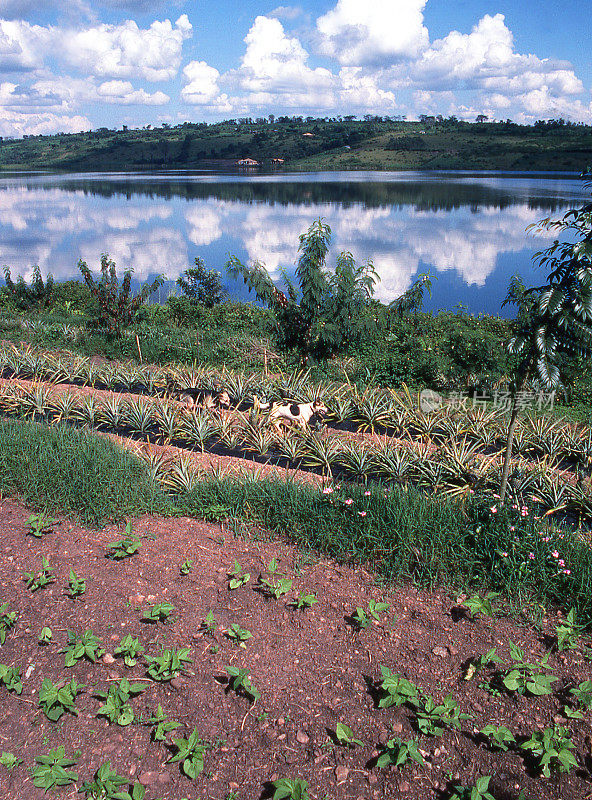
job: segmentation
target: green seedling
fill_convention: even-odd
[[[486,738],[488,743],[493,749],[500,750],[504,752],[508,751],[509,747],[515,744],[515,738],[509,729],[503,726],[496,727],[494,724],[488,724],[479,732]]]
[[[259,690],[253,686],[248,676],[248,671],[245,667],[240,669],[229,666],[225,668],[229,678],[229,686],[238,694],[242,694],[250,698],[253,703],[257,701],[261,696]]]
[[[76,696],[81,692],[84,686],[77,683],[73,677],[69,683],[63,681],[54,685],[49,678],[44,678],[39,694],[39,705],[48,719],[55,722],[67,711],[77,716],[78,712],[74,705]]]
[[[126,526],[126,536],[119,540],[108,545],[106,556],[112,559],[119,560],[133,555],[138,550],[141,545],[141,540],[137,537],[132,535],[132,524],[130,519]]]
[[[458,705],[453,699],[451,693],[443,699],[442,703],[437,704],[431,696],[425,696],[416,711],[418,728],[424,735],[433,736],[440,736],[444,734],[445,729],[450,727],[460,730],[462,720],[466,720],[472,718],[467,714],[461,713]]]
[[[68,630],[67,633],[68,639],[67,646],[59,652],[65,653],[65,667],[71,667],[82,658],[86,658],[95,663],[98,657],[102,656],[105,652],[101,644],[101,639],[93,635],[90,629],[84,632],[81,636],[77,636],[74,631]]]
[[[161,705],[159,704],[155,713],[144,723],[153,726],[151,737],[154,741],[165,742],[167,734],[180,727],[181,723],[168,719],[163,710]]]
[[[186,575],[190,573],[193,565],[193,560],[189,559],[186,559],[180,567],[180,572],[182,575]]]
[[[144,652],[145,648],[140,643],[138,637],[134,638],[129,634],[123,638],[119,647],[114,650],[114,656],[123,656],[125,666],[132,667],[136,665],[138,657]]]
[[[44,533],[51,532],[54,526],[58,521],[42,514],[32,514],[28,519],[26,523],[28,527],[28,533],[40,539]]]
[[[305,592],[300,592],[299,596],[294,602],[294,607],[300,610],[305,610],[310,607],[318,601],[315,593],[307,594],[303,593]]]
[[[361,607],[357,607],[354,613],[351,618],[359,628],[364,629],[368,627],[370,620],[365,611]]]
[[[17,766],[22,763],[22,759],[19,758],[12,753],[4,750],[0,756],[0,763],[10,772]]]
[[[250,580],[251,574],[243,571],[241,566],[235,558],[235,565],[233,571],[227,573],[229,578],[229,589],[235,589],[247,584]]]
[[[450,798],[450,800],[495,800],[495,799],[488,790],[491,778],[490,776],[483,776],[477,780],[473,787],[463,787],[457,786]]]
[[[211,635],[209,636],[214,636],[216,628],[218,621],[214,617],[211,609],[206,616],[202,621],[200,628],[200,633]]]
[[[496,648],[494,647],[488,652],[470,660],[464,678],[465,682],[471,680],[478,671],[487,667],[492,664],[499,664],[503,663],[501,658],[498,657],[496,653]]]
[[[543,776],[549,778],[552,770],[562,773],[568,773],[572,767],[577,767],[577,762],[572,752],[574,746],[566,729],[560,726],[556,726],[552,728],[547,728],[543,731],[537,731],[532,734],[531,738],[521,743],[520,748],[530,753],[537,761],[537,765]]]
[[[557,649],[560,651],[577,649],[579,642],[579,638],[582,630],[582,626],[577,624],[575,610],[572,606],[564,622],[560,623],[556,628],[557,640]]]
[[[345,744],[351,746],[358,745],[363,747],[363,743],[361,740],[354,738],[354,733],[349,727],[341,723],[337,723],[335,732],[335,736],[339,744]]]
[[[368,604],[368,613],[377,621],[379,621],[379,614],[389,609],[390,605],[389,603],[377,602],[371,599]]]
[[[42,569],[37,572],[24,573],[23,580],[26,580],[28,588],[33,592],[51,583],[55,582],[55,578],[50,567],[47,559],[43,556],[42,563]]]
[[[378,758],[376,764],[379,767],[387,767],[391,765],[395,767],[404,766],[410,759],[419,764],[425,764],[424,760],[418,749],[415,739],[412,739],[404,741],[398,737],[396,737],[386,742],[383,746],[383,752]]]
[[[184,669],[183,664],[193,662],[189,656],[190,648],[186,647],[178,650],[174,649],[163,649],[160,656],[155,657],[145,656],[150,663],[146,673],[156,681],[169,681],[180,674]]]
[[[131,793],[122,789],[122,787],[129,784],[129,779],[121,776],[117,774],[116,770],[112,770],[110,760],[101,766],[94,775],[93,781],[85,781],[80,791],[85,793],[87,800],[144,800],[145,794],[145,788],[139,784],[134,784]]]
[[[8,691],[13,691],[19,695],[22,693],[23,686],[19,667],[10,667],[0,663],[0,683],[6,687]]]
[[[398,707],[406,703],[414,707],[418,706],[419,700],[419,690],[417,686],[400,675],[391,672],[389,668],[380,665],[380,667],[383,677],[380,687],[384,696],[379,700],[379,708],[387,708],[394,705]]]
[[[83,594],[86,590],[86,585],[85,580],[79,578],[75,572],[72,568],[70,571],[68,588],[70,597],[73,599]]]
[[[48,627],[43,627],[41,630],[40,635],[38,639],[38,645],[46,645],[50,643],[53,637],[52,630]]]
[[[227,631],[225,632],[227,637],[236,641],[239,642],[241,647],[245,647],[247,646],[243,643],[247,640],[252,637],[252,633],[246,629],[242,629],[237,623],[233,623]]]
[[[364,611],[361,607],[357,607],[355,612],[352,616],[352,620],[361,628],[367,628],[370,622],[370,618],[372,618],[378,622],[380,612],[387,611],[391,604],[386,603],[378,603],[371,599],[368,604],[368,612]]]
[[[586,709],[592,708],[592,680],[587,680],[587,681],[580,683],[578,687],[570,689],[570,692],[579,704]]]
[[[6,631],[13,627],[17,619],[17,611],[8,611],[9,602],[5,602],[0,605],[0,644],[4,644],[6,639]]]
[[[532,664],[524,661],[524,651],[517,647],[514,643],[510,641],[510,654],[514,664],[507,670],[502,682],[508,691],[516,691],[520,694],[529,693],[536,696],[552,694],[552,683],[559,679],[552,674],[544,674],[542,670],[549,670],[548,662],[549,654],[545,655],[541,661]]]
[[[124,677],[119,683],[115,683],[110,686],[108,692],[94,692],[95,696],[100,699],[105,700],[105,704],[97,711],[97,717],[102,716],[106,717],[110,723],[116,722],[121,726],[126,726],[130,724],[134,721],[134,713],[129,702],[132,696],[140,695],[146,688],[140,683],[131,683]]]
[[[52,750],[46,755],[37,756],[35,760],[38,766],[31,769],[34,785],[39,788],[44,788],[46,792],[56,787],[68,785],[78,780],[78,774],[68,769],[70,767],[75,765],[80,755],[80,751],[76,751],[73,758],[65,758],[65,745],[62,745]]]
[[[178,752],[168,760],[169,763],[180,762],[183,773],[191,779],[195,778],[203,771],[204,763],[203,755],[206,749],[198,734],[197,728],[194,728],[188,739],[181,738],[173,740]]]
[[[484,616],[494,616],[494,609],[492,605],[492,600],[499,596],[499,592],[489,592],[483,597],[476,595],[464,600],[463,605],[468,608],[471,618],[475,618],[476,614],[480,613]],[[460,598],[458,598],[456,603],[460,603]]]
[[[152,622],[156,622],[163,621],[169,618],[172,612],[176,610],[175,606],[167,602],[163,602],[152,606],[145,612],[142,618],[143,621]]]
[[[582,720],[584,717],[583,713],[568,706],[564,704],[563,711],[564,716],[570,719]]]
[[[282,778],[275,781],[271,784],[274,789],[274,794],[272,800],[311,800],[308,791],[308,782],[300,778],[294,780]]]
[[[275,575],[278,568],[277,560],[274,557],[269,563],[267,569],[270,579],[265,579],[261,573],[259,577],[259,589],[268,597],[274,597],[278,599],[289,592],[292,587],[293,581],[281,576],[276,581]]]

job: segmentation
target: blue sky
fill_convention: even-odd
[[[590,0],[558,9],[556,0],[330,0],[293,2],[282,0],[147,0],[0,0],[0,135],[6,136],[107,127],[217,120],[234,117],[297,114],[327,116],[377,114],[417,119],[420,114],[453,114],[472,121],[480,112],[491,118],[531,122],[541,118],[561,117],[592,123],[592,71],[589,49]]]

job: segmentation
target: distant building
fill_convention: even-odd
[[[261,165],[259,164],[261,163],[251,158],[244,158],[235,162],[236,165],[241,166],[245,166],[250,167],[257,166]]]
[[[272,158],[271,160],[272,164],[282,164],[284,163],[284,159],[282,158]]]
[[[314,133],[310,132],[306,132],[302,134],[302,136],[307,137],[314,137],[315,135]]]

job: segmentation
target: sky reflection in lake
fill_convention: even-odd
[[[200,255],[208,266],[222,270],[230,252],[245,261],[261,260],[278,279],[281,266],[293,274],[299,237],[315,218],[322,217],[333,229],[329,267],[340,250],[350,251],[358,261],[372,260],[381,280],[376,293],[380,300],[390,302],[408,288],[419,273],[430,272],[437,277],[425,308],[435,310],[465,305],[471,313],[498,313],[511,276],[518,271],[526,283],[539,283],[545,275],[532,267],[532,254],[552,242],[554,235],[533,238],[525,229],[545,216],[557,216],[586,197],[582,184],[575,176],[524,176],[478,173],[343,173],[255,176],[174,173],[155,175],[123,174],[83,175],[12,175],[0,177],[0,262],[10,267],[13,276],[30,276],[34,263],[59,280],[81,276],[75,265],[81,257],[96,271],[101,253],[107,252],[121,269],[131,267],[140,282],[163,271],[172,282]],[[228,284],[233,297],[248,299],[242,284]]]

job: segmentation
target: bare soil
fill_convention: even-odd
[[[117,562],[106,557],[108,545],[123,535],[119,526],[92,531],[64,518],[40,540],[26,533],[29,510],[18,501],[4,498],[0,504],[0,596],[19,617],[0,649],[0,663],[19,667],[25,685],[20,697],[0,686],[0,748],[24,759],[12,772],[0,765],[0,798],[33,800],[44,796],[43,789],[34,787],[29,771],[36,757],[64,743],[68,755],[79,749],[78,784],[58,790],[56,796],[71,798],[107,759],[119,774],[147,786],[146,800],[224,800],[228,797],[253,800],[270,795],[268,782],[281,777],[306,779],[312,798],[444,800],[453,784],[472,785],[480,775],[492,775],[491,790],[497,800],[518,800],[519,794],[538,800],[583,800],[592,789],[589,718],[567,721],[562,715],[568,688],[590,678],[591,668],[582,647],[567,653],[551,652],[549,663],[558,680],[550,697],[493,694],[480,686],[483,675],[464,681],[468,660],[493,649],[508,663],[510,640],[525,650],[527,660],[539,660],[551,646],[558,616],[545,614],[539,631],[504,614],[472,620],[449,591],[420,591],[409,585],[386,588],[363,566],[345,566],[272,539],[255,529],[247,539],[235,538],[226,526],[189,519],[139,518],[132,525],[142,544],[134,555]],[[580,768],[545,780],[516,752],[491,752],[475,733],[488,723],[507,726],[518,738],[558,722],[569,726]],[[381,664],[411,680],[438,701],[450,692],[470,719],[438,738],[419,735],[411,708],[377,708]],[[150,740],[150,728],[142,723],[160,704],[168,715],[182,724],[171,736],[188,738],[194,728],[212,746],[205,754],[204,772],[191,782],[175,763],[167,763],[176,748]],[[147,679],[145,659],[128,669],[113,652],[126,634],[139,638],[149,656],[159,655],[161,648],[189,647],[192,660],[185,673],[166,683]],[[131,701],[137,721],[124,728],[95,716],[103,701],[92,696],[123,677],[144,682],[145,691]],[[42,680],[67,681],[73,676],[87,687],[77,700],[78,716],[67,713],[55,724],[37,707]],[[394,737],[417,737],[427,764],[380,768],[374,765],[382,744]],[[63,652],[69,629],[80,635],[88,628],[101,639],[107,653],[95,663],[84,659],[66,669]],[[292,589],[279,600],[256,591],[258,576],[275,556],[281,573],[294,580]],[[226,666],[245,667],[262,696],[255,704],[228,689]],[[389,602],[391,607],[366,629],[357,629],[348,619],[357,606],[367,608],[369,599]],[[46,556],[56,577],[56,582],[31,594],[22,574],[38,568]],[[143,623],[141,616],[148,606],[165,601],[176,606],[169,622]],[[331,739],[339,721],[350,727],[363,746],[339,746]],[[227,580],[236,560],[251,576],[246,586],[230,591]],[[86,582],[86,592],[76,600],[65,593],[71,568]],[[223,634],[232,622],[253,633],[243,649]],[[303,612],[291,604],[302,590],[316,593],[319,602]],[[199,630],[209,610],[217,621],[213,637]],[[53,629],[52,643],[42,646],[37,641],[43,625]],[[190,573],[182,576],[179,566],[188,558],[194,560]]]

